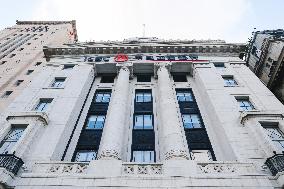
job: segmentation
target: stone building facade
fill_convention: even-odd
[[[154,38],[137,38],[118,42],[98,42],[62,44],[52,44],[44,47],[43,51],[46,61],[31,81],[1,114],[0,125],[0,182],[3,188],[28,189],[33,188],[41,189],[54,188],[163,188],[263,188],[267,189],[280,188],[284,183],[282,172],[283,167],[284,119],[284,107],[238,56],[243,48],[244,44],[228,44],[222,41],[165,41]]]
[[[6,107],[16,98],[33,78],[42,68],[46,61],[42,50],[43,46],[53,44],[73,43],[73,42],[77,41],[76,21],[17,21],[15,26],[6,28],[0,32],[0,95],[1,99],[0,108],[0,112],[3,112]]]
[[[254,32],[254,34],[249,45],[247,56],[247,63],[250,68],[263,82],[275,95],[278,99],[284,103],[284,30],[267,30]]]

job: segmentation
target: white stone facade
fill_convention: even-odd
[[[132,59],[133,54],[129,54],[129,60],[124,62],[116,62],[112,58],[107,62],[86,61],[86,57],[97,56],[97,54],[90,54],[80,55],[80,49],[65,49],[62,55],[56,54],[52,48],[46,48],[47,61],[30,83],[1,114],[0,125],[0,141],[3,141],[13,126],[18,125],[27,126],[22,135],[10,152],[23,160],[24,164],[16,175],[0,166],[0,183],[7,188],[24,189],[37,188],[41,189],[64,188],[204,188],[263,188],[267,189],[280,188],[284,183],[284,178],[280,172],[274,177],[264,162],[273,155],[273,151],[282,152],[274,144],[263,128],[262,123],[277,124],[280,130],[284,131],[284,107],[276,98],[234,53],[208,55],[200,53],[197,60],[177,61],[153,61]],[[151,90],[152,99],[155,162],[147,163],[132,162],[132,152],[135,99],[135,93],[137,89]],[[193,93],[216,159],[212,162],[197,158],[193,159],[192,152],[188,145],[179,103],[176,96],[176,89],[191,89]],[[74,162],[74,155],[82,130],[85,126],[88,113],[97,90],[108,90],[112,91],[96,160],[88,162]],[[236,99],[248,99],[255,109],[242,112]],[[37,111],[37,104],[43,99],[53,99],[45,111]],[[101,79],[105,74],[116,74],[114,83],[102,83]],[[136,77],[140,74],[151,74],[151,82],[138,82]],[[174,82],[173,75],[177,73],[186,74],[186,82]],[[223,77],[233,77],[237,84],[236,86],[225,86]],[[65,78],[64,83],[59,87],[51,87],[56,78]],[[216,67],[216,63],[224,64],[224,68]],[[116,55],[99,55],[112,57]],[[73,66],[66,69],[66,65]]]

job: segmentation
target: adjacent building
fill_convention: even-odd
[[[57,44],[50,44],[43,47],[45,62],[31,81],[13,100],[1,114],[0,125],[0,182],[3,188],[25,189],[30,188],[149,188],[242,188],[268,189],[279,188],[284,184],[283,169],[284,133],[284,107],[272,93],[246,65],[239,57],[239,53],[243,52],[244,44],[232,44],[221,41],[170,41],[153,38],[134,38],[122,41]]]
[[[284,103],[284,30],[267,30],[254,32],[254,34],[249,44],[249,46],[246,60],[249,67],[261,80],[275,95],[278,99]]]
[[[0,112],[3,112],[6,108],[22,91],[32,80],[35,75],[41,70],[46,61],[42,50],[43,46],[53,44],[74,43],[77,39],[76,21],[17,21],[15,26],[6,28],[0,32]]]

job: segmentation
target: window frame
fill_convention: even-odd
[[[54,99],[52,98],[40,98],[37,104],[34,108],[34,111],[43,112],[44,112],[49,109],[49,108],[51,104]],[[43,102],[44,104],[45,102],[45,104],[41,109],[40,111],[39,108]]]
[[[93,160],[96,160],[97,159],[98,151],[93,149],[80,149],[76,150],[76,152],[74,158],[74,162],[81,162],[83,163],[86,162],[84,163],[89,162]],[[87,159],[85,160],[88,160],[88,156],[93,152],[95,153],[95,158],[94,159],[90,159],[90,161],[77,161],[77,159],[78,153],[82,152],[81,153],[87,152],[91,153],[86,156]]]
[[[180,102],[195,102],[195,97],[194,99],[193,92],[190,90],[178,90],[177,88],[176,93],[177,101]],[[184,98],[185,100],[179,100],[180,98]],[[189,100],[186,100],[187,98],[187,96],[189,96]],[[191,95],[184,95],[187,94],[188,93]],[[179,95],[179,94],[183,94],[183,95]]]
[[[6,135],[5,136],[0,143],[0,149],[6,144],[4,143],[9,143],[9,144],[4,150],[3,148],[3,152],[1,153],[0,154],[8,154],[12,154],[11,150],[13,149],[22,137],[27,127],[27,125],[12,125],[10,129]],[[15,139],[9,139],[9,136],[16,130],[18,129],[22,131],[19,132],[14,134],[14,135],[18,135],[20,132],[20,136],[16,136],[18,137]]]
[[[137,89],[139,90],[135,90],[135,102],[138,103],[152,103],[153,99],[152,95],[152,91],[150,90],[141,90]],[[141,94],[143,95],[139,95],[142,96],[142,101],[139,100],[138,102],[139,97],[138,95]],[[150,101],[147,101],[147,98],[148,100],[150,95]]]
[[[184,113],[186,114],[181,114],[182,120],[183,125],[184,129],[197,129],[204,128],[204,125],[202,121],[201,115],[198,113]],[[194,122],[192,120],[194,119],[190,116],[194,116],[192,115],[197,115],[197,119],[199,122],[200,123]],[[191,122],[185,123],[185,119],[184,116],[189,116],[190,121],[191,119]],[[194,126],[194,124],[198,124],[200,126],[196,127]],[[186,124],[191,125],[191,127],[186,126]]]
[[[154,118],[153,114],[149,113],[136,113],[135,115],[134,113],[133,120],[133,130],[154,130]],[[141,126],[137,126],[136,123],[136,116],[143,116],[143,122]],[[151,126],[151,128],[146,127],[145,129],[145,116],[150,116]]]
[[[222,78],[224,82],[224,86],[227,87],[235,87],[239,86],[239,85],[234,76],[224,75],[222,75]]]
[[[237,100],[238,106],[240,111],[253,111],[257,110],[256,107],[251,100],[249,96],[235,96],[236,102]],[[246,102],[251,106],[246,106],[244,103],[245,102]],[[241,106],[240,102],[242,101],[243,102],[244,106],[242,106]],[[251,109],[247,109],[247,107],[251,107]],[[246,108],[244,109],[243,107],[244,107]]]
[[[55,77],[50,86],[52,88],[63,88],[65,84],[66,80],[66,77]],[[60,80],[62,81],[59,81]]]
[[[106,119],[106,115],[95,114],[91,114],[89,115],[88,115],[84,129],[87,130],[103,130],[105,123]],[[93,128],[89,127],[90,122],[90,118],[93,116],[96,116],[96,118],[94,122],[94,126]],[[103,120],[102,127],[96,127],[100,124],[95,124],[98,123],[98,119],[99,117],[103,117]]]
[[[95,94],[95,103],[109,103],[111,99],[111,91],[97,91]],[[101,99],[103,99],[100,101],[98,101],[98,95],[102,95]],[[107,94],[109,97],[107,97],[108,101],[103,100],[104,99]]]
[[[156,161],[156,154],[155,150],[139,150],[133,149],[131,152],[131,162],[138,163],[146,163],[144,164],[151,163],[155,163]],[[134,161],[135,160],[134,153],[134,152],[138,152],[142,153],[141,156],[144,161]],[[150,158],[150,160],[152,159],[153,161],[149,161],[150,162],[145,161],[146,160],[145,155],[146,155],[145,152],[149,152]],[[151,152],[153,152],[153,157],[151,156]]]

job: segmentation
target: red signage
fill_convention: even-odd
[[[128,56],[125,54],[119,54],[115,56],[114,60],[117,62],[123,62],[128,61]]]

